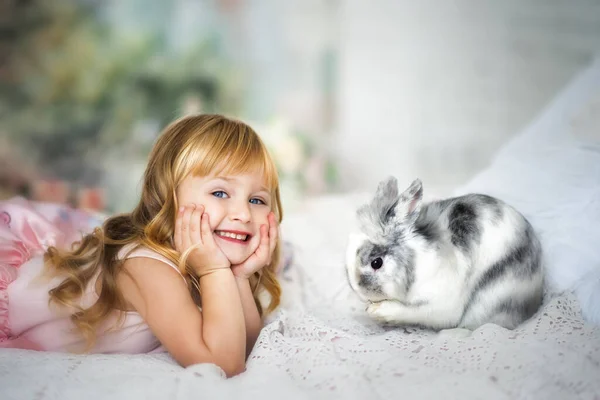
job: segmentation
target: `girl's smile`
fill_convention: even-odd
[[[216,236],[221,239],[229,241],[240,244],[247,244],[247,243],[251,237],[251,234],[247,232],[235,231],[229,231],[219,230],[215,232]]]

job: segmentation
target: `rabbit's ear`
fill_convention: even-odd
[[[371,202],[371,207],[378,213],[379,219],[381,224],[385,225],[389,223],[391,218],[394,216],[394,210],[400,199],[396,177],[388,177],[387,179],[379,183],[376,193]]]
[[[408,221],[413,222],[419,214],[422,201],[423,189],[421,179],[415,179],[411,184],[399,197],[399,199],[394,209],[395,219],[397,221]]]
[[[372,200],[368,204],[364,205],[358,209],[357,214],[359,221],[364,232],[373,239],[383,234],[385,226],[390,223],[395,214],[395,208],[400,198],[398,192],[397,180],[393,177],[390,177],[379,183],[376,193]]]

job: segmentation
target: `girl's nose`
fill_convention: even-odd
[[[231,207],[229,211],[229,216],[232,221],[236,220],[245,223],[249,222],[251,218],[250,207],[249,202],[245,201],[234,202],[230,203]]]

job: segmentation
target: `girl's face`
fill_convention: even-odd
[[[239,175],[207,176],[203,177],[189,176],[182,182],[177,191],[179,206],[184,206],[194,204],[204,206],[209,219],[215,242],[233,265],[242,263],[257,249],[260,242],[259,231],[261,225],[269,223],[267,217],[272,208],[273,199],[260,174],[247,173]]]

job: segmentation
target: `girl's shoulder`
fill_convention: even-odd
[[[123,262],[122,267],[123,273],[118,275],[116,281],[118,289],[126,303],[127,311],[134,311],[140,314],[145,321],[150,311],[159,313],[165,296],[173,297],[173,293],[185,293],[189,297],[189,289],[188,282],[175,263],[163,255],[152,249],[141,245],[133,244],[125,246],[116,256]]]

